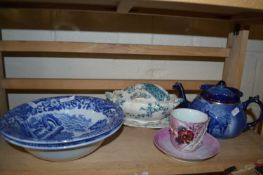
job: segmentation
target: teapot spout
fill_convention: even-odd
[[[188,108],[190,103],[187,99],[186,96],[185,91],[181,83],[177,82],[173,85],[173,89],[174,89],[178,92],[179,98],[182,98],[183,100],[183,102],[178,106],[184,108]]]

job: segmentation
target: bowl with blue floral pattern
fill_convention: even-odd
[[[124,116],[123,110],[116,104],[110,101],[101,98],[86,96],[61,96],[57,97],[51,97],[38,99],[18,106],[10,110],[0,118],[0,133],[3,138],[24,143],[37,144],[51,144],[72,143],[99,137],[99,136],[114,130],[122,125]]]
[[[146,83],[140,83],[128,87],[124,89],[120,90],[116,90],[112,92],[106,92],[105,94],[107,99],[108,99],[121,106],[125,114],[125,118],[139,122],[157,121],[162,119],[166,117],[170,114],[171,110],[178,106],[184,99],[178,98],[173,94],[169,94],[165,89],[160,86],[156,84]]]
[[[78,159],[88,155],[92,153],[98,149],[105,139],[116,133],[121,127],[121,125],[118,126],[118,127],[105,133],[101,134],[101,135],[90,138],[77,141],[56,143],[52,144],[53,143],[30,143],[21,141],[13,140],[12,138],[6,137],[5,138],[6,141],[12,144],[23,148],[30,153],[36,157],[42,159],[50,161],[68,161]]]

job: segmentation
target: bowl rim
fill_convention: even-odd
[[[104,140],[114,134],[122,127],[123,123],[122,122],[119,126],[114,129],[96,137],[92,138],[85,139],[78,141],[76,141],[77,144],[71,144],[75,142],[66,143],[61,143],[62,145],[64,144],[64,146],[58,146],[56,147],[54,143],[52,148],[52,144],[35,144],[33,145],[29,143],[25,143],[20,141],[16,141],[10,138],[6,138],[6,137],[3,139],[10,143],[17,146],[21,147],[25,149],[44,150],[61,150],[72,149],[76,149],[80,147],[88,146],[89,144],[93,144]]]
[[[101,100],[110,104],[116,108],[117,108],[119,109],[117,110],[122,112],[119,116],[118,122],[113,129],[112,126],[110,129],[103,132],[100,132],[94,135],[81,138],[74,139],[70,139],[55,141],[42,140],[38,140],[22,139],[11,135],[7,133],[1,128],[0,129],[0,135],[5,138],[6,137],[19,142],[22,142],[34,144],[58,144],[62,142],[64,143],[68,143],[73,142],[80,141],[84,139],[88,139],[91,138],[96,137],[102,134],[110,131],[116,128],[121,124],[122,124],[124,120],[125,114],[120,106],[113,102],[106,99],[101,98],[92,96],[74,95],[64,95],[60,96],[49,97],[39,98],[22,104],[15,107],[6,112],[3,116],[3,117],[0,117],[0,121],[5,117],[8,116],[11,111],[16,109],[24,105],[36,102],[42,102],[49,99],[59,99],[70,98],[75,97],[79,98],[94,99]]]

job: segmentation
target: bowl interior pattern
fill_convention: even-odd
[[[61,96],[57,97],[52,97],[39,99],[28,103],[23,104],[7,112],[0,120],[0,131],[3,137],[5,136],[14,140],[31,143],[51,143],[72,142],[95,137],[112,130],[118,127],[122,124],[124,115],[122,109],[116,104],[104,99],[94,97],[82,96]]]

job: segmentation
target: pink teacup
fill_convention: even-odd
[[[169,124],[170,124],[170,138],[172,143],[177,150],[189,152],[195,151],[197,149],[202,145],[203,138],[206,133],[209,120],[208,115],[202,112],[193,109],[183,108],[178,108],[180,109],[176,109],[171,112]]]

